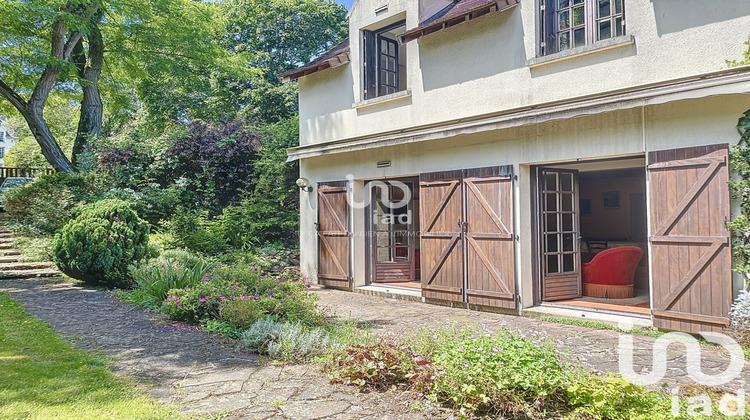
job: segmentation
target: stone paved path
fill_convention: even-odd
[[[228,418],[259,419],[414,419],[445,416],[447,414],[416,411],[408,407],[409,398],[395,393],[358,393],[355,388],[330,384],[314,366],[263,364],[256,355],[239,351],[234,342],[171,323],[163,317],[121,301],[101,292],[72,285],[55,278],[23,278],[34,269],[7,266],[3,274],[14,278],[0,279],[0,289],[23,303],[29,313],[47,322],[65,338],[79,348],[101,352],[113,358],[113,368],[117,373],[133,378],[160,400],[176,404],[185,412],[203,414],[225,412]],[[530,331],[545,331],[561,350],[566,351],[569,360],[603,371],[618,371],[618,333],[515,317],[397,300],[327,289],[316,289],[322,305],[341,319],[351,319],[370,323],[375,331],[401,334],[419,327],[435,327],[448,323],[483,323],[491,328],[505,326],[526,333]],[[692,382],[686,373],[684,351],[673,345],[668,353],[669,367],[665,382],[674,385]],[[653,338],[634,336],[636,372],[650,369]],[[703,347],[703,369],[707,372],[723,371],[729,358],[715,347]],[[749,371],[747,365],[741,376],[723,387],[733,390],[744,388]],[[0,231],[0,244],[10,242],[9,234]]]

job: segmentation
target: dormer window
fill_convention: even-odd
[[[598,41],[625,35],[624,0],[541,0],[542,32],[541,54],[545,55],[587,45]]]
[[[405,22],[401,21],[374,31],[367,30],[363,31],[363,44],[364,99],[369,99],[402,91],[406,89],[406,58],[405,47],[398,40],[398,36],[405,31]]]

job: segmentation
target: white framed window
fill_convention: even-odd
[[[579,47],[599,41],[625,35],[625,0],[540,0],[541,34],[541,41],[540,50],[542,56]]]

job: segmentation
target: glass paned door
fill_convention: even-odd
[[[394,185],[385,182],[381,182],[372,188],[373,199],[372,230],[373,234],[374,264],[374,282],[397,282],[414,280],[414,260],[415,244],[414,234],[415,230],[412,195],[413,183],[409,182],[399,182]]]
[[[539,172],[541,251],[541,263],[543,271],[542,300],[558,300],[581,296],[579,233],[578,204],[578,192],[577,171],[543,168]]]

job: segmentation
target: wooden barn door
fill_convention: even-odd
[[[720,331],[729,324],[728,314],[732,300],[732,281],[730,235],[725,223],[730,219],[730,197],[727,183],[729,176],[727,145],[715,145],[653,152],[649,153],[650,215],[650,237],[652,256],[653,319],[655,327],[694,333],[702,331]]]
[[[426,298],[447,301],[464,302],[464,263],[462,243],[463,211],[462,186],[461,181],[462,175],[461,170],[420,174],[421,240],[421,279],[422,295]]]
[[[542,284],[542,300],[547,301],[560,300],[580,297],[582,292],[580,262],[579,238],[578,199],[577,171],[542,168],[539,172],[538,180],[541,215],[541,237],[543,277]]]
[[[318,185],[318,220],[316,227],[318,238],[318,280],[321,285],[345,289],[350,289],[350,249],[349,206],[347,198],[346,180],[341,182],[322,183]]]
[[[464,234],[465,238],[467,277],[466,295],[468,303],[472,304],[510,309],[516,309],[515,261],[513,213],[513,190],[512,167],[496,167],[479,169],[465,170],[463,176],[466,221]]]

